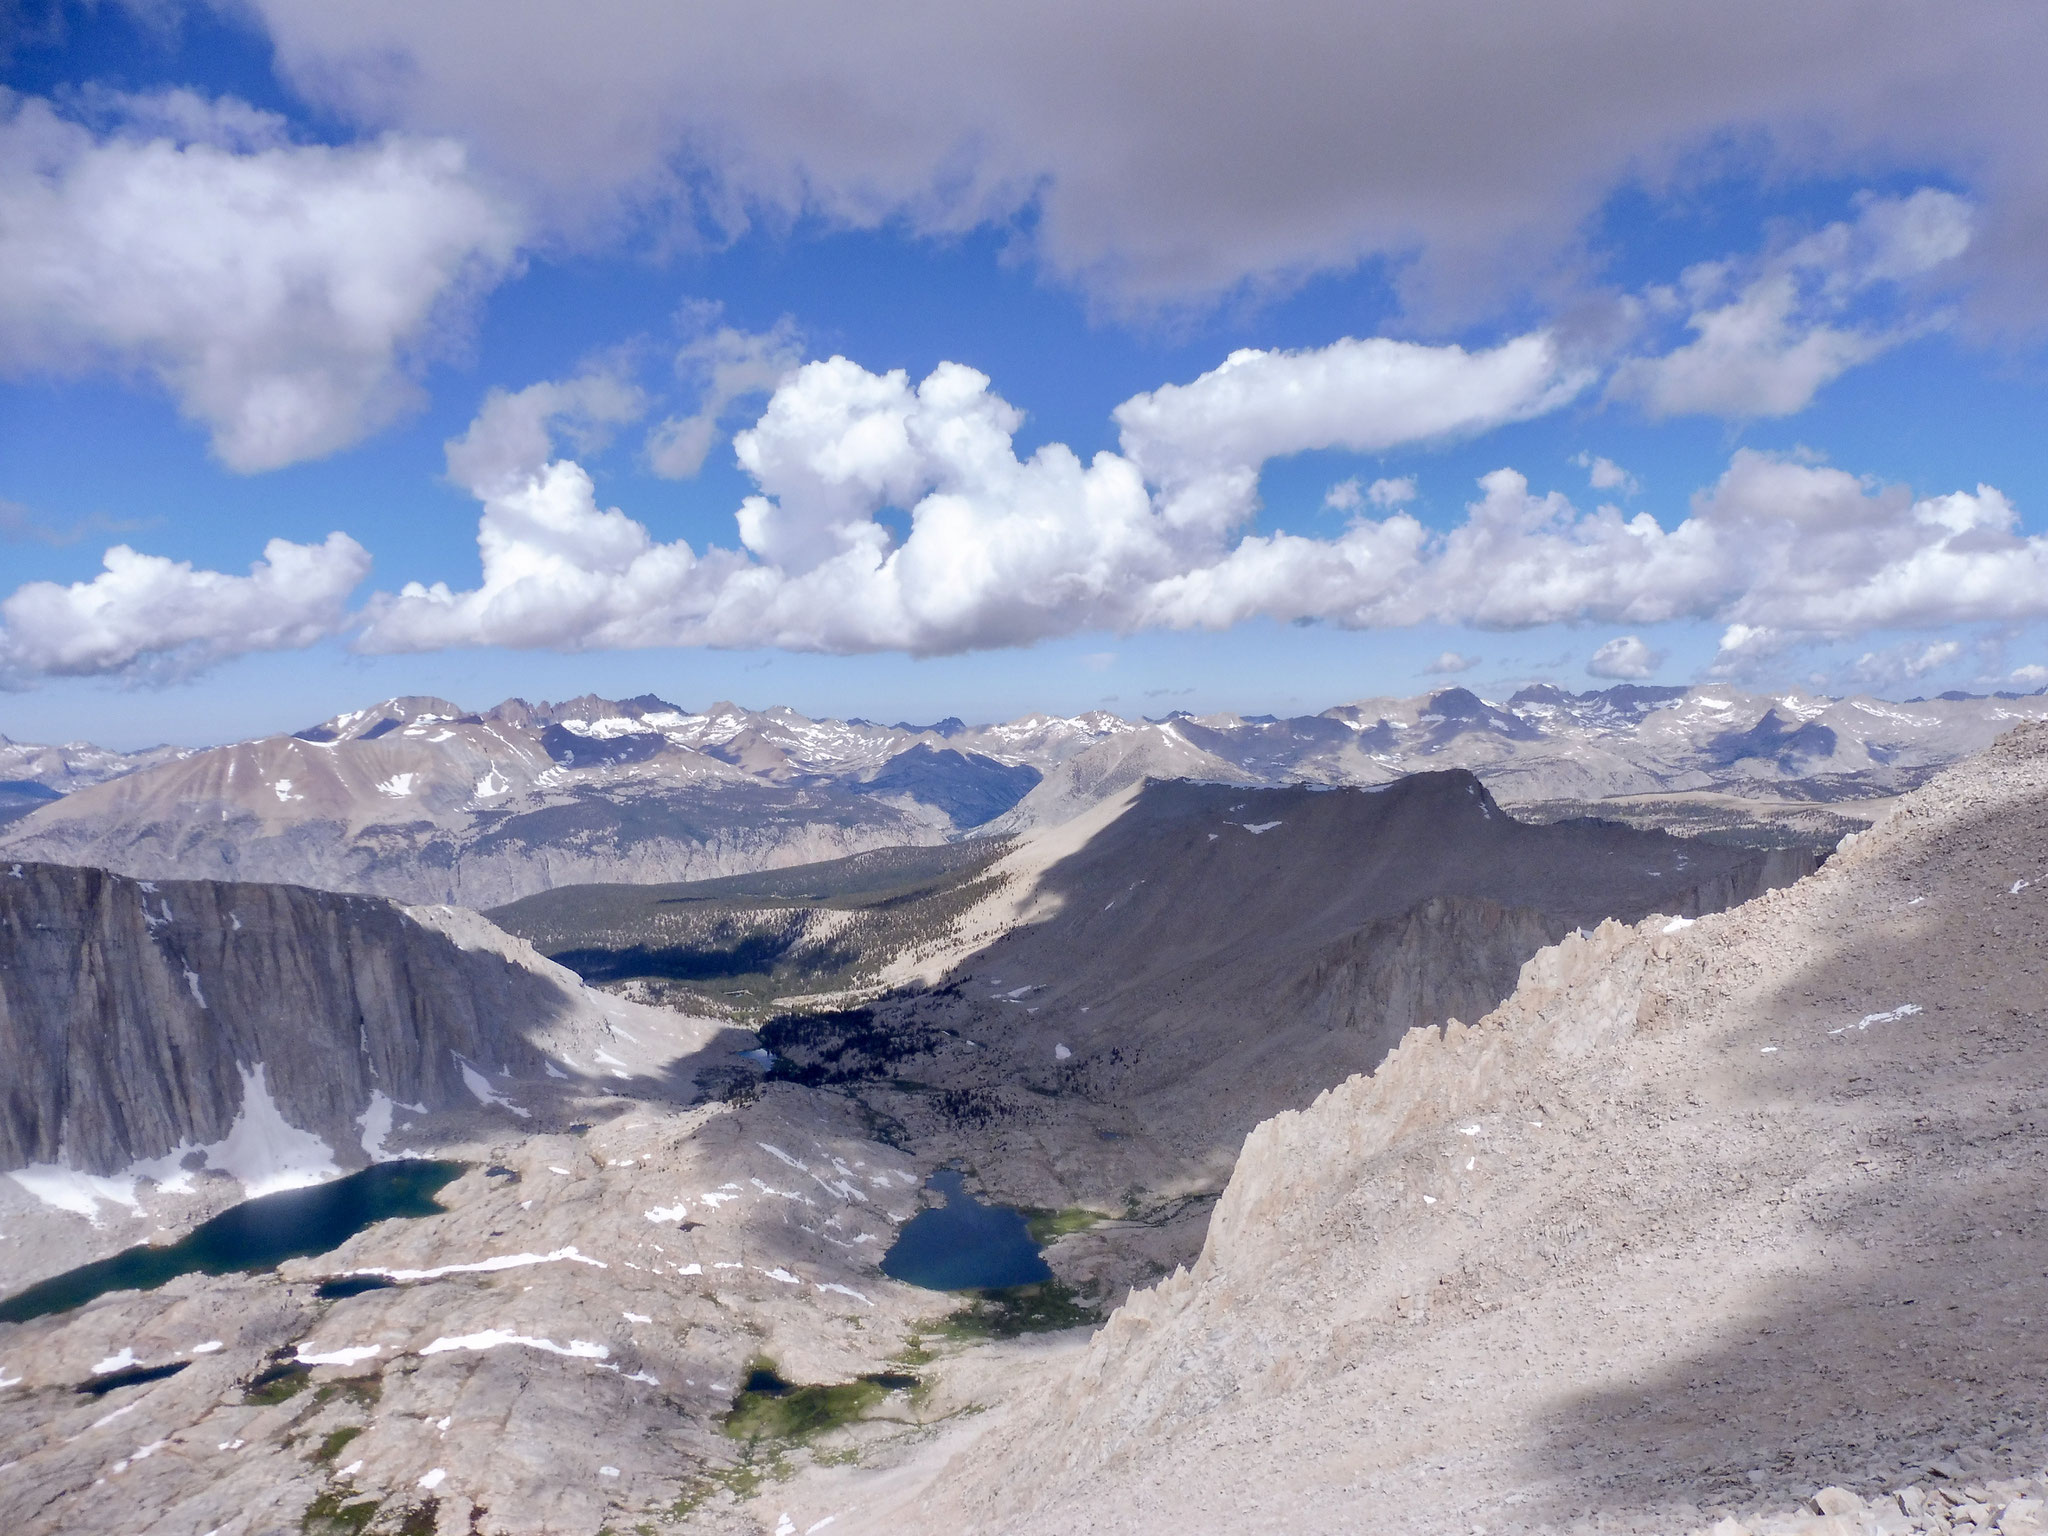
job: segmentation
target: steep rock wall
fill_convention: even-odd
[[[545,1070],[533,1037],[575,1011],[573,977],[420,923],[387,901],[278,885],[197,881],[136,882],[100,870],[22,863],[0,870],[0,1117],[0,1169],[59,1162],[87,1173],[109,1173],[186,1145],[220,1141],[243,1111],[254,1068],[287,1123],[321,1137],[344,1166],[363,1163],[361,1119],[377,1091],[394,1101],[434,1108],[479,1103],[464,1073],[538,1075]]]

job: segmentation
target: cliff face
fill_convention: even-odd
[[[24,863],[0,868],[0,1102],[0,1170],[51,1163],[98,1175],[225,1141],[244,1162],[320,1156],[303,1138],[318,1137],[340,1167],[362,1166],[377,1135],[377,1099],[429,1108],[476,1106],[502,1072],[535,1077],[546,1071],[534,1038],[579,1007],[572,977],[453,937],[379,898],[338,895],[289,886],[199,881],[137,882],[94,869]]]

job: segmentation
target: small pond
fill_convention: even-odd
[[[1030,1233],[1025,1216],[1013,1208],[983,1204],[966,1191],[963,1174],[950,1169],[934,1173],[926,1188],[942,1197],[944,1203],[925,1209],[904,1224],[880,1266],[885,1274],[913,1285],[936,1290],[991,1289],[1033,1284],[1053,1278]]]
[[[446,1210],[433,1197],[464,1171],[464,1163],[412,1158],[382,1163],[327,1184],[265,1196],[234,1206],[199,1226],[173,1245],[139,1246],[37,1283],[0,1303],[0,1323],[20,1322],[69,1310],[112,1291],[153,1289],[187,1273],[221,1274],[270,1268],[287,1259],[324,1254],[376,1222],[395,1217],[422,1217]]]

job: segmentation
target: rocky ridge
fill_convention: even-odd
[[[1038,714],[995,725],[812,720],[785,708],[755,711],[722,702],[694,712],[653,697],[532,704],[514,698],[479,714],[433,698],[393,699],[289,734],[186,754],[42,802],[63,785],[37,785],[0,842],[11,856],[106,867],[141,878],[252,878],[487,908],[569,883],[696,880],[841,857],[872,848],[1054,826],[1153,777],[1254,785],[1373,785],[1417,771],[1462,767],[1479,774],[1500,801],[1573,815],[1595,801],[1642,825],[1717,826],[1792,819],[1804,834],[1838,838],[1872,801],[1910,788],[2019,720],[2048,716],[2044,695],[1889,700],[1625,685],[1589,694],[1531,686],[1496,704],[1458,687],[1409,700],[1367,700],[1292,719],[1221,714],[1132,721],[1099,711],[1069,718]]]
[[[1131,1298],[1075,1357],[1049,1363],[977,1426],[863,1473],[818,1473],[773,1501],[797,1527],[829,1508],[850,1531],[1289,1531],[1317,1521],[1431,1532],[1828,1532],[2035,1528],[2033,1470],[2048,1461],[2039,1190],[2048,1171],[2040,1015],[2048,915],[2048,729],[2027,726],[1915,794],[1812,878],[1716,916],[1604,924],[1537,954],[1510,1000],[1476,1025],[1413,1032],[1380,1066],[1250,1134],[1194,1266]]]

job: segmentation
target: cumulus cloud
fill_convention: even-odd
[[[666,418],[649,435],[647,451],[650,468],[665,478],[686,479],[698,474],[736,403],[766,395],[802,362],[802,339],[793,319],[785,316],[766,332],[750,332],[730,326],[708,327],[681,347],[675,360],[677,373],[697,390],[697,409],[690,414]],[[700,314],[707,320],[716,314],[716,306],[708,306]]]
[[[1179,522],[1228,527],[1238,519],[1255,487],[1257,467],[1270,459],[1320,447],[1376,452],[1399,445],[1472,435],[1552,411],[1588,387],[1593,375],[1565,364],[1551,336],[1534,332],[1481,352],[1378,338],[1348,339],[1307,351],[1239,350],[1219,366],[1185,385],[1167,385],[1124,401],[1114,410],[1124,456],[1168,493],[1167,515]]]
[[[1586,670],[1592,676],[1597,678],[1636,680],[1652,675],[1663,662],[1663,654],[1652,650],[1640,637],[1632,635],[1612,639],[1600,646],[1589,660]]]
[[[2035,85],[2048,69],[2048,37],[2001,6],[1932,8],[1912,0],[1731,0],[1716,6],[1646,7],[1620,0],[1510,9],[1463,0],[1428,7],[1287,3],[1190,15],[1172,0],[950,7],[792,0],[764,32],[757,8],[726,0],[691,5],[521,10],[514,25],[488,0],[455,0],[429,9],[383,0],[333,7],[255,0],[284,70],[305,93],[369,126],[465,137],[569,219],[603,215],[623,201],[668,197],[717,235],[801,216],[942,233],[1018,216],[1045,267],[1114,301],[1173,299],[1392,257],[1411,297],[1462,305],[1553,276],[1593,214],[1618,185],[1668,182],[1699,148],[1742,142],[1777,176],[1931,164],[1978,182],[1990,200],[1984,270],[2011,309],[2048,313],[2040,276],[2048,209],[2048,120]],[[507,89],[506,81],[541,81],[546,93]]]
[[[1636,478],[1612,460],[1583,451],[1570,461],[1587,471],[1590,485],[1596,490],[1619,490],[1625,495],[1633,495],[1640,487]]]
[[[1424,675],[1455,675],[1467,671],[1480,664],[1481,658],[1466,656],[1453,650],[1447,650],[1442,652],[1422,669]]]
[[[1926,187],[1904,198],[1863,198],[1857,220],[1834,224],[1766,260],[1744,281],[1730,263],[1708,263],[1687,270],[1677,288],[1652,292],[1652,307],[1683,314],[1694,339],[1659,356],[1626,360],[1610,380],[1609,397],[1638,401],[1652,418],[1699,413],[1739,418],[1781,417],[1803,410],[1824,385],[1924,328],[1926,320],[1864,320],[1851,317],[1852,306],[1875,287],[1908,282],[1960,257],[1971,243],[1974,214],[1970,204],[1948,192]]]
[[[289,143],[279,120],[243,105],[175,92],[153,97],[93,97],[106,132],[64,118],[43,99],[0,96],[0,330],[0,370],[63,375],[102,369],[154,378],[187,416],[209,429],[214,453],[232,469],[254,472],[329,453],[384,425],[418,398],[411,372],[476,293],[496,280],[513,260],[522,225],[515,212],[476,181],[459,144],[394,135],[342,148]]]
[[[557,434],[568,437],[578,451],[589,453],[603,446],[609,428],[638,419],[645,411],[644,395],[637,387],[608,373],[593,372],[568,381],[544,381],[513,393],[493,387],[466,433],[444,445],[449,477],[482,497],[538,474],[553,456]]]
[[[2014,507],[1993,487],[1924,498],[1821,464],[1742,449],[1675,527],[1604,505],[1587,512],[1507,468],[1485,475],[1461,522],[1439,531],[1401,509],[1357,517],[1331,538],[1249,532],[1261,454],[1324,446],[1300,420],[1282,421],[1262,389],[1242,391],[1254,424],[1235,430],[1214,403],[1153,392],[1117,414],[1136,453],[1100,452],[1087,462],[1058,442],[1019,459],[1012,440],[1023,416],[976,370],[944,363],[918,384],[837,358],[806,364],[777,387],[759,421],[734,439],[737,458],[759,487],[737,511],[738,549],[659,543],[623,511],[598,507],[589,474],[568,458],[477,481],[483,582],[469,591],[416,584],[372,601],[361,644],[382,651],[470,644],[577,646],[713,645],[930,654],[1025,643],[1082,629],[1223,628],[1255,616],[1373,628],[1442,622],[1508,629],[1569,621],[1641,626],[1688,618],[1725,626],[1718,669],[1738,671],[1805,639],[1978,620],[2013,622],[2048,616],[2048,538],[2021,536]],[[1636,635],[1602,649],[1608,676],[1657,661]],[[1352,417],[1324,423],[1331,433],[1392,432]],[[1426,434],[1443,418],[1410,407],[1406,419]],[[889,507],[908,514],[907,537],[878,515]],[[1216,444],[1239,443],[1246,462],[1232,463]]]
[[[249,652],[303,647],[336,631],[345,623],[347,598],[370,570],[370,556],[355,540],[337,531],[319,545],[272,539],[246,576],[229,575],[117,545],[105,553],[102,572],[89,582],[28,582],[0,604],[0,677],[15,685],[37,676],[81,676],[151,670],[183,671]]]

